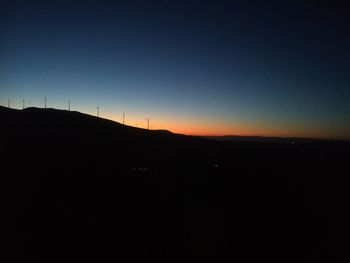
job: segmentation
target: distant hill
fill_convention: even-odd
[[[0,107],[0,116],[3,127],[1,131],[11,139],[4,143],[14,142],[17,144],[35,144],[38,148],[43,147],[51,147],[57,151],[63,150],[67,154],[82,151],[78,154],[84,154],[91,151],[98,151],[99,155],[109,154],[110,150],[114,151],[116,155],[122,158],[130,160],[151,159],[152,154],[160,155],[156,158],[166,157],[169,154],[176,154],[183,146],[190,147],[192,144],[205,143],[205,140],[198,137],[175,134],[164,130],[149,130],[123,125],[117,122],[73,111],[51,109],[29,108],[22,110],[9,109],[4,107]],[[71,149],[60,149],[64,146],[68,146],[71,145]],[[77,149],[78,145],[84,149]],[[46,151],[51,151],[47,148]]]
[[[11,123],[13,126],[15,122],[18,127],[21,126],[21,121],[26,123],[25,119],[31,119],[32,124],[42,126],[44,122],[51,124],[55,123],[64,124],[61,122],[65,122],[65,126],[77,127],[77,125],[86,125],[91,129],[93,124],[101,127],[110,127],[122,134],[129,133],[142,134],[140,133],[149,134],[173,134],[169,131],[163,130],[149,130],[143,129],[121,124],[117,122],[99,117],[93,116],[75,111],[60,110],[51,108],[44,109],[42,108],[29,107],[22,110],[12,109],[0,106],[0,116],[3,122]],[[98,127],[94,127],[94,129],[98,129]]]
[[[323,139],[308,138],[294,137],[275,137],[253,136],[249,136],[229,135],[225,135],[223,136],[201,136],[204,138],[212,140],[221,141],[225,141],[230,142],[228,141],[237,142],[263,142],[286,143],[290,143],[292,144],[297,143],[318,142],[323,142],[327,141],[332,142],[346,142],[346,140]]]

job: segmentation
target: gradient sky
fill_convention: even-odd
[[[13,108],[22,108],[22,99],[26,100],[26,106],[44,107],[44,97],[48,97],[48,106],[61,109],[67,108],[67,100],[71,100],[71,109],[96,115],[96,106],[100,106],[101,116],[121,122],[125,110],[127,124],[140,127],[146,127],[145,118],[151,117],[152,129],[166,129],[179,133],[203,135],[220,135],[224,134],[329,138],[350,138],[350,7],[343,5],[338,5],[334,2],[315,1],[307,4],[303,1],[273,1],[113,1],[7,1],[1,0],[0,13],[0,104],[6,106],[9,97]]]

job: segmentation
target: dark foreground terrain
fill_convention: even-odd
[[[1,204],[2,218],[1,237],[4,242],[2,257],[7,257],[7,262],[204,262],[349,262],[350,218],[347,214],[350,208],[349,169],[349,142],[314,141],[278,142],[226,142],[173,134],[165,131],[149,131],[126,126],[110,121],[75,112],[30,108],[20,111],[0,107],[1,133]]]

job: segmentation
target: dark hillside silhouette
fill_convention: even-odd
[[[259,261],[294,262],[339,262],[347,256],[347,250],[342,240],[348,238],[349,174],[349,142],[315,141],[298,141],[294,144],[273,142],[218,141],[192,136],[179,135],[166,131],[156,131],[130,127],[108,120],[72,111],[31,108],[17,110],[0,107],[1,133],[1,184],[4,239],[6,243],[4,256],[10,256],[14,262],[101,262],[107,261],[136,262],[255,262]]]

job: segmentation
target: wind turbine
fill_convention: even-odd
[[[149,123],[151,119],[152,118],[147,118],[145,119],[147,122],[147,128],[149,131]]]
[[[26,108],[25,107],[25,100],[23,98],[22,102],[23,104],[23,108],[22,109]]]
[[[8,108],[10,108],[10,99],[8,97]]]
[[[122,122],[124,126],[125,122],[125,112],[123,112],[123,122]]]
[[[99,117],[99,106],[97,106],[97,117]]]
[[[70,100],[68,100],[68,109],[70,112]]]
[[[44,104],[45,110],[47,107],[47,98],[45,96],[44,101],[45,101]]]

